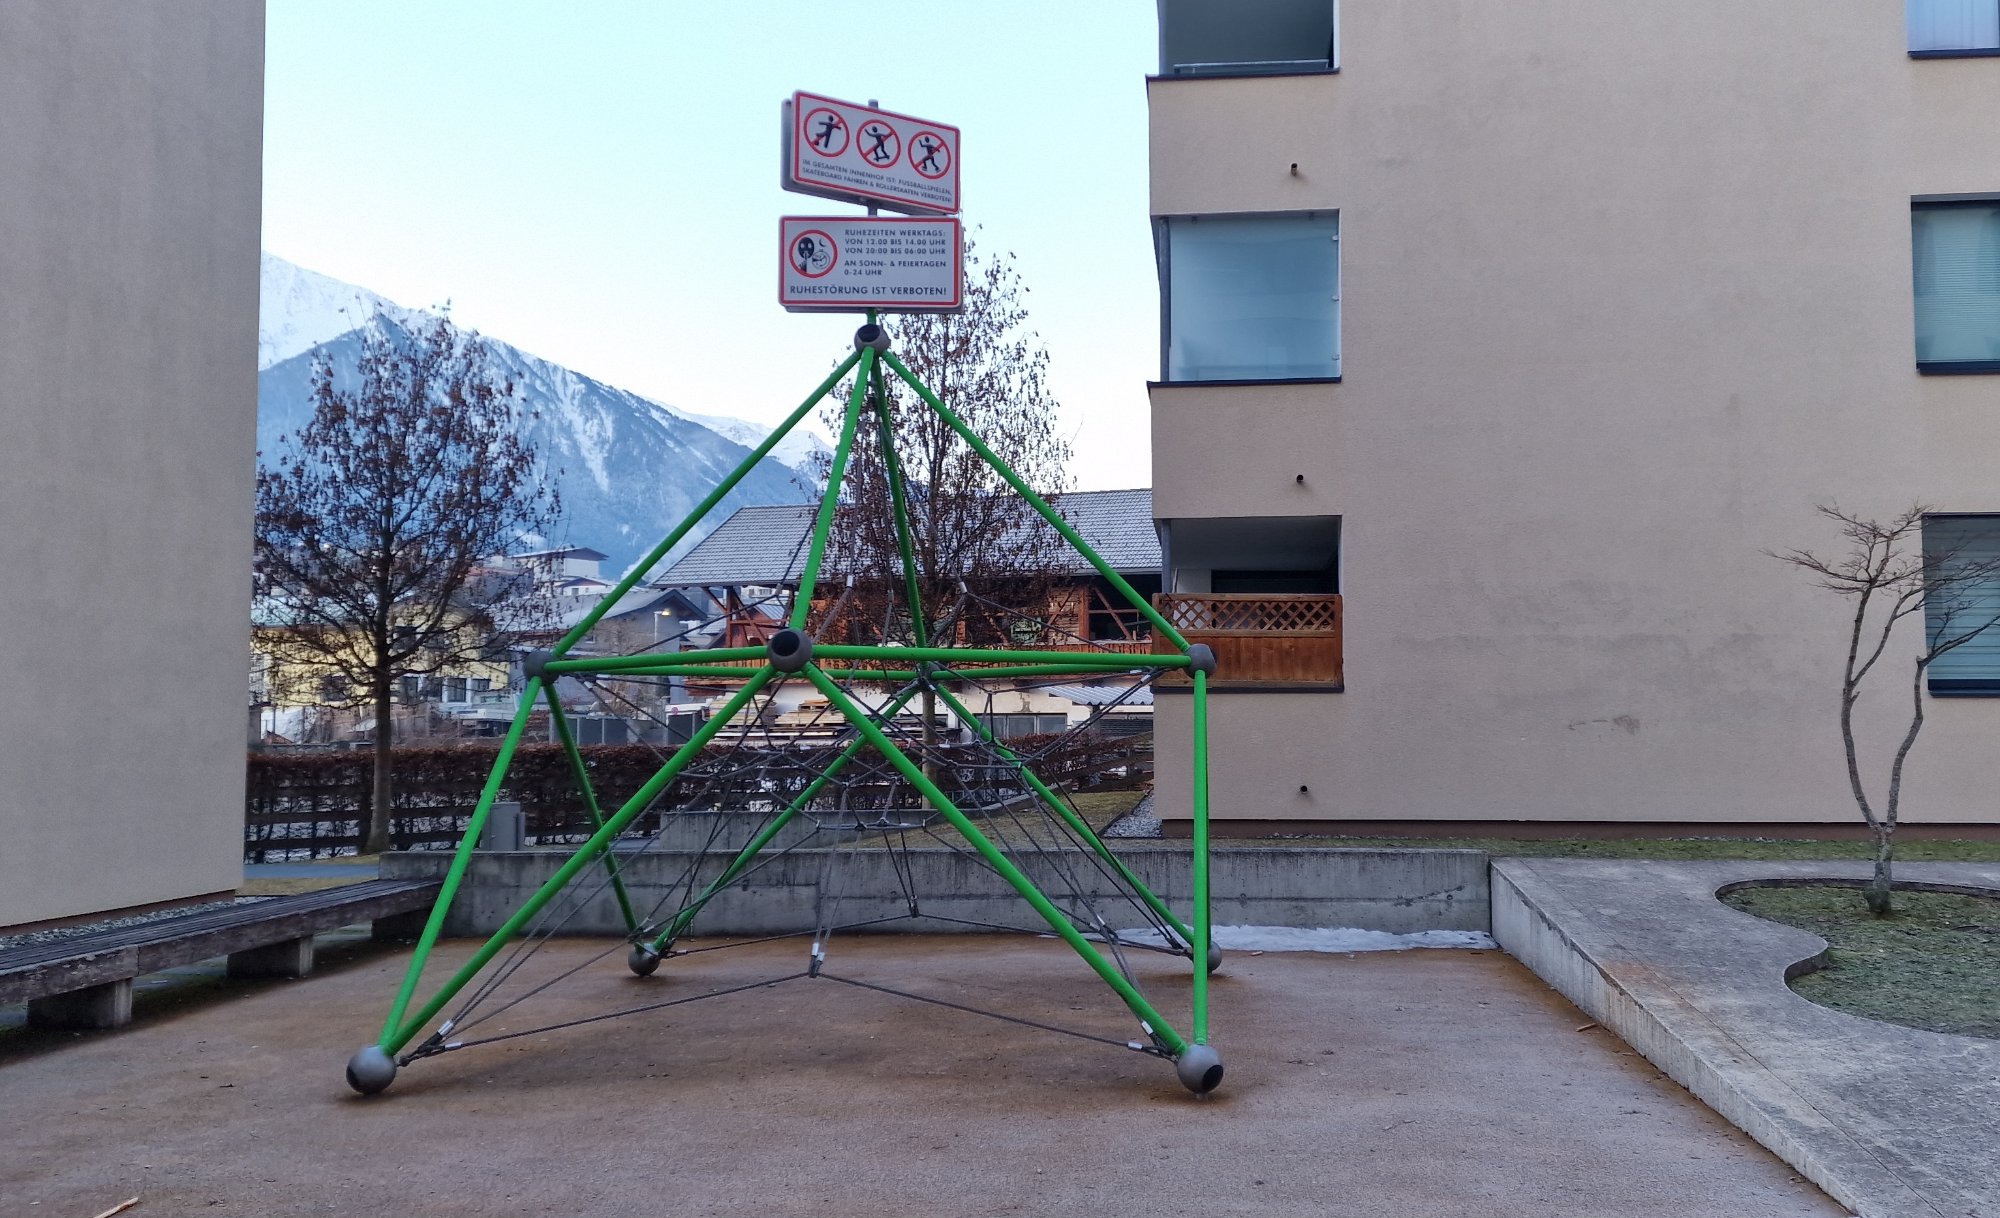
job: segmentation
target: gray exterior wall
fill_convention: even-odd
[[[263,12],[262,0],[12,0],[0,6],[0,523],[0,634],[9,655],[0,712],[0,926],[231,890],[239,883],[254,455],[261,187]]]
[[[2000,191],[2000,59],[1911,60],[1901,4],[1883,0],[1694,0],[1658,6],[1615,0],[1344,0],[1338,75],[1160,80],[1150,84],[1152,213],[1162,215],[1338,210],[1341,219],[1342,382],[1334,384],[1153,389],[1154,511],[1162,518],[1341,516],[1346,692],[1226,695],[1214,699],[1215,809],[1224,818],[1720,822],[1853,820],[1836,720],[1847,606],[1762,550],[1840,545],[1813,503],[1884,517],[1920,501],[1946,512],[2000,512],[2000,376],[1919,376],[1914,361],[1910,202],[1917,195]],[[1934,698],[1907,777],[1905,815],[1920,822],[2000,821],[1990,759],[2000,734],[2000,700]],[[1160,813],[1187,816],[1189,699],[1161,699]],[[1868,739],[1877,786],[1908,698],[1906,646],[1883,662]]]

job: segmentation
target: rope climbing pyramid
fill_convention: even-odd
[[[377,1039],[350,1058],[346,1081],[363,1095],[385,1091],[401,1069],[430,1057],[568,1027],[639,1015],[792,980],[826,980],[1083,1037],[1172,1061],[1179,1081],[1198,1095],[1215,1089],[1224,1069],[1209,1041],[1208,975],[1221,960],[1212,943],[1208,888],[1207,685],[1215,657],[1183,636],[898,358],[886,331],[872,320],[857,331],[854,351],[670,533],[552,647],[528,658],[524,692]],[[888,379],[894,377],[1002,479],[1036,522],[1054,530],[1130,610],[1151,623],[1155,652],[1134,655],[1075,638],[1004,647],[967,645],[957,623],[974,614],[1007,611],[964,583],[958,603],[930,619],[924,611],[911,532],[918,502],[899,465]],[[615,655],[584,654],[580,645],[610,608],[642,582],[755,466],[850,376],[841,425],[787,614],[762,644]],[[905,920],[1059,936],[1136,1019],[1138,1035],[1120,1040],[893,988],[832,968],[828,948],[835,934]],[[1076,808],[1062,782],[1078,752],[1104,746],[1092,728],[1170,673],[1188,679],[1193,705],[1191,910],[1185,919],[1153,892]],[[425,972],[532,716],[544,709],[595,828],[450,976],[419,1002]],[[690,944],[703,914],[722,894],[745,889],[762,868],[802,850],[820,865],[812,922],[795,930],[808,946],[797,972],[690,993],[650,988],[731,942]],[[680,679],[741,683],[683,746],[660,750],[656,772],[615,806],[595,784],[556,689],[561,680],[631,708],[630,686]],[[897,605],[878,625],[848,611],[853,584],[827,598],[829,551],[848,473],[863,431],[873,431],[901,558],[898,570],[876,573]],[[1008,743],[990,727],[999,695],[1078,679],[1113,683],[1089,718],[1050,740]],[[1020,900],[1013,920],[956,916],[950,893],[924,892],[911,845],[938,847],[1002,880]],[[619,954],[643,987],[639,1000],[594,1014],[533,1025],[533,999]],[[1166,951],[1193,963],[1189,1017],[1178,1027],[1144,995],[1131,955]],[[609,896],[626,934],[581,963],[541,961],[538,950]],[[850,892],[853,873],[865,862],[888,869],[898,890],[892,911]],[[814,748],[751,729],[773,717],[781,699],[802,708]],[[651,852],[676,861],[668,881],[634,882],[637,860]]]

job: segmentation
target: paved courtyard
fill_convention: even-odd
[[[87,1217],[136,1194],[143,1214],[1095,1214],[1539,1215],[1782,1218],[1846,1213],[1499,952],[1232,955],[1215,987],[1215,1040],[1229,1068],[1222,1090],[1203,1102],[1181,1090],[1168,1064],[1142,1055],[822,981],[803,981],[441,1056],[406,1069],[387,1095],[364,1101],[340,1081],[347,1054],[374,1036],[406,955],[358,948],[346,962],[297,982],[228,983],[229,996],[149,1015],[124,1032],[69,1038],[0,1037],[0,1213]],[[1013,939],[883,936],[835,941],[828,971],[1123,1038],[1133,1030],[1108,992],[1057,942]],[[805,946],[794,940],[670,961],[650,983],[630,978],[617,955],[585,969],[533,1011],[538,1023],[798,970]],[[1149,958],[1146,988],[1169,1013],[1186,1010],[1185,964]],[[551,963],[579,962],[602,944],[555,944]],[[440,963],[461,959],[469,946],[450,944]]]

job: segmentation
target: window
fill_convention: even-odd
[[[1335,379],[1340,375],[1339,334],[1338,216],[1332,213],[1293,215],[1171,217],[1163,220],[1164,381],[1175,382]]]
[[[2000,566],[2000,515],[1927,516],[1923,529],[1923,548],[1928,559],[1942,563],[1945,573],[1970,567],[1982,573],[1981,577],[1942,596],[1928,598],[1925,608],[1926,630],[1931,642],[1969,632],[2000,615],[2000,573],[1985,575]],[[1934,660],[1927,669],[1927,683],[1932,694],[2000,694],[2000,625],[1994,625]]]
[[[1161,75],[1168,76],[1283,74],[1337,71],[1337,5],[1335,0],[1205,0],[1160,0]]]
[[[1917,55],[1932,54],[1938,55],[2000,53],[2000,0],[1908,0],[1907,16],[1910,52]]]
[[[1218,594],[1290,595],[1301,594],[1329,594],[1337,591],[1337,574],[1330,565],[1322,570],[1213,570],[1210,575],[1210,592]]]
[[[1927,373],[2000,372],[2000,199],[1913,204],[1912,212],[1916,355],[1919,370]]]
[[[1067,729],[1067,717],[1061,714],[1019,713],[1006,714],[982,715],[982,722],[997,739],[1006,740],[1032,735],[1048,735],[1061,733]]]

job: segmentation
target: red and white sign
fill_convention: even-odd
[[[788,190],[919,214],[952,214],[959,211],[959,128],[798,91],[788,105],[784,145],[784,186]]]
[[[963,240],[959,220],[948,217],[850,217],[786,217],[781,220],[780,303],[791,311],[956,312],[963,306]]]

